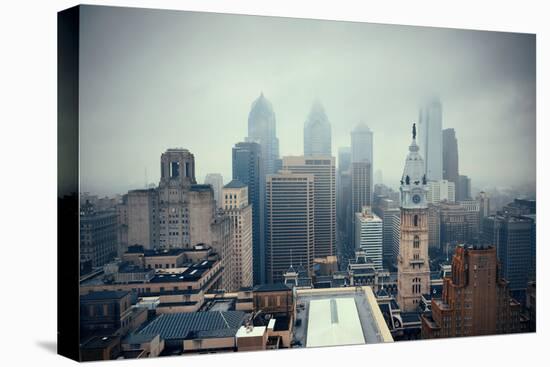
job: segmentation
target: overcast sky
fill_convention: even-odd
[[[109,195],[143,187],[146,181],[158,183],[160,175],[160,155],[169,147],[185,147],[195,155],[197,180],[201,183],[207,173],[220,172],[227,183],[231,178],[231,147],[247,135],[247,120],[251,104],[262,92],[272,102],[276,116],[281,155],[303,155],[303,124],[315,98],[322,102],[332,127],[332,149],[335,156],[339,147],[350,145],[350,130],[362,120],[374,131],[374,169],[383,171],[384,182],[395,187],[399,182],[410,139],[411,124],[417,120],[419,104],[429,95],[439,95],[443,108],[443,128],[454,127],[458,140],[460,173],[469,175],[476,187],[518,185],[535,182],[535,35],[297,19],[103,7],[84,7],[81,14],[80,77],[81,191]]]

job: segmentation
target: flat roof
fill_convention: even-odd
[[[347,287],[316,289],[295,289],[297,305],[293,341],[306,347],[380,343],[393,341],[392,337],[373,292],[371,288],[367,286],[361,287]]]
[[[307,347],[333,346],[338,345],[365,344],[365,342],[355,301],[353,297],[335,298],[312,300],[310,302],[309,308],[307,336]]]

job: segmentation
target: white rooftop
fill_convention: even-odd
[[[335,298],[311,300],[309,307],[307,338],[306,346],[310,347],[361,344],[365,344],[362,328],[354,298],[353,297],[345,298]]]
[[[257,337],[262,336],[265,332],[267,327],[263,326],[257,326],[252,328],[248,328],[245,326],[241,326],[238,330],[236,336],[238,338],[253,337]]]

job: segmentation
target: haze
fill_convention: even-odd
[[[197,179],[200,183],[208,172],[220,172],[227,183],[231,178],[231,147],[247,135],[247,121],[251,103],[262,93],[272,102],[276,114],[281,156],[303,154],[303,124],[315,98],[322,102],[332,126],[332,149],[335,156],[339,147],[350,145],[350,130],[362,120],[374,131],[374,169],[383,171],[384,182],[393,187],[398,185],[409,143],[411,123],[417,121],[419,104],[428,96],[439,95],[443,108],[443,128],[455,128],[458,141],[460,173],[469,175],[475,187],[533,184],[535,180],[535,35],[344,22],[107,7],[82,7],[81,16],[80,84],[81,190],[108,196],[145,186],[145,182],[159,183],[160,155],[169,147],[183,147],[195,154]]]

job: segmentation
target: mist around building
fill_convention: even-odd
[[[408,340],[531,332],[536,330],[536,197],[522,189],[477,188],[475,179],[459,169],[460,126],[443,128],[444,116],[440,99],[427,99],[420,109],[418,119],[411,117],[410,146],[397,146],[405,160],[401,177],[385,177],[373,154],[375,132],[360,120],[350,133],[349,146],[332,147],[332,124],[320,100],[316,100],[305,118],[303,156],[288,156],[280,153],[274,107],[262,92],[250,107],[246,137],[235,142],[230,153],[232,178],[212,171],[199,183],[196,176],[195,155],[184,147],[168,147],[159,154],[160,182],[138,187],[115,197],[99,197],[93,193],[80,192],[80,347],[82,360],[138,358],[203,353],[232,352],[394,342]]]

